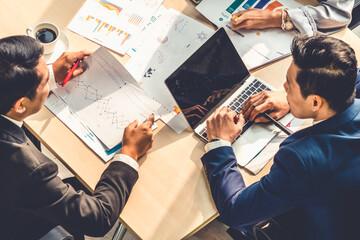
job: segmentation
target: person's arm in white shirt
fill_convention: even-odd
[[[49,83],[50,91],[51,91],[57,88],[58,84],[56,83],[53,69],[52,64],[48,65],[47,65],[49,72]]]
[[[139,165],[134,159],[127,155],[123,154],[116,154],[113,159],[113,161],[118,161],[123,162],[127,164],[133,168],[137,171],[138,171]]]
[[[295,27],[303,34],[310,36],[316,35],[319,32],[325,34],[329,34],[340,30],[346,27],[350,23],[351,19],[351,15],[354,4],[354,0],[328,0],[324,1],[320,1],[320,5],[315,7],[313,6],[305,6],[300,8],[292,9],[287,10],[290,18]]]
[[[217,148],[225,146],[231,146],[231,143],[227,141],[220,139],[217,140],[219,141],[211,142],[207,143],[204,148],[205,148],[205,152],[208,152]]]

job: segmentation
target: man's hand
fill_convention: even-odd
[[[207,120],[207,135],[209,141],[214,138],[218,138],[232,143],[241,132],[245,121],[242,114],[237,115],[235,111],[231,111],[226,107],[216,109],[215,113]]]
[[[142,124],[138,126],[138,121],[136,120],[127,126],[125,129],[122,142],[122,148],[120,152],[122,154],[128,155],[137,161],[139,157],[143,155],[152,147],[153,139],[153,133],[151,127],[154,122],[154,114],[151,114],[147,120]]]
[[[248,8],[248,9],[236,13],[232,15],[231,21],[232,23],[232,28],[233,30],[242,29],[262,29],[276,27],[281,27],[282,21],[281,16],[281,12],[279,11],[272,11],[253,8]]]
[[[242,110],[245,119],[249,118],[250,121],[260,122],[268,122],[269,120],[262,116],[256,117],[261,113],[268,111],[270,116],[275,119],[279,119],[288,113],[290,109],[289,105],[286,98],[286,91],[263,91],[261,92],[250,96],[248,100],[244,104]]]
[[[91,54],[91,52],[87,51],[82,51],[78,52],[65,52],[52,64],[56,83],[62,83],[64,80],[68,72],[76,61],[79,59],[83,59]],[[72,78],[77,76],[84,72],[84,67],[80,64],[78,68],[73,72]]]

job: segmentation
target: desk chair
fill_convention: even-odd
[[[121,240],[123,239],[125,234],[127,230],[124,225],[119,222],[119,224],[113,236],[112,240]]]
[[[59,225],[52,229],[42,237],[38,240],[74,240],[74,237],[61,226]]]
[[[282,240],[291,239],[282,228],[274,219],[270,218],[270,219],[262,221],[257,224],[253,226],[253,231],[255,238],[255,240]]]
[[[352,30],[358,26],[360,25],[360,0],[355,0],[354,7],[352,11],[352,20],[348,27]]]

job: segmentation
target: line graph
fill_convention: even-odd
[[[130,122],[131,121],[126,120],[126,115],[122,114],[115,110],[111,110],[110,104],[113,100],[113,98],[112,97],[108,98],[104,98],[100,93],[99,95],[99,90],[95,88],[89,84],[87,84],[82,80],[77,79],[76,81],[75,79],[74,87],[82,91],[84,100],[85,100],[96,103],[97,114],[107,120],[110,120],[111,124],[118,129],[122,129],[126,127]]]
[[[85,100],[89,100],[95,102],[101,99],[102,97],[103,96],[99,94],[97,89],[88,84],[87,85],[84,81],[77,79],[75,82],[75,87],[79,89],[83,90],[84,94],[84,98]]]
[[[121,114],[117,111],[112,111],[111,107],[109,107],[109,104],[111,100],[112,102],[112,98],[107,98],[109,99],[103,99],[98,101],[98,103],[97,107],[99,110],[99,115],[102,116],[106,117],[106,119],[111,120],[111,124],[117,128],[118,129],[122,129],[126,127],[130,122],[131,121],[127,120],[124,114]]]

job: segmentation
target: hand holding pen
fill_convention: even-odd
[[[80,65],[81,60],[82,60],[91,54],[91,52],[87,51],[82,51],[78,52],[66,52],[61,55],[52,65],[56,82],[59,83],[63,83],[67,75],[71,75],[67,78],[71,79],[71,77],[75,77],[79,75],[84,72],[84,68],[81,63]]]
[[[71,68],[65,78],[62,84],[62,87],[66,86],[65,85],[70,79],[73,75],[75,70],[76,70],[81,60],[79,58]]]

